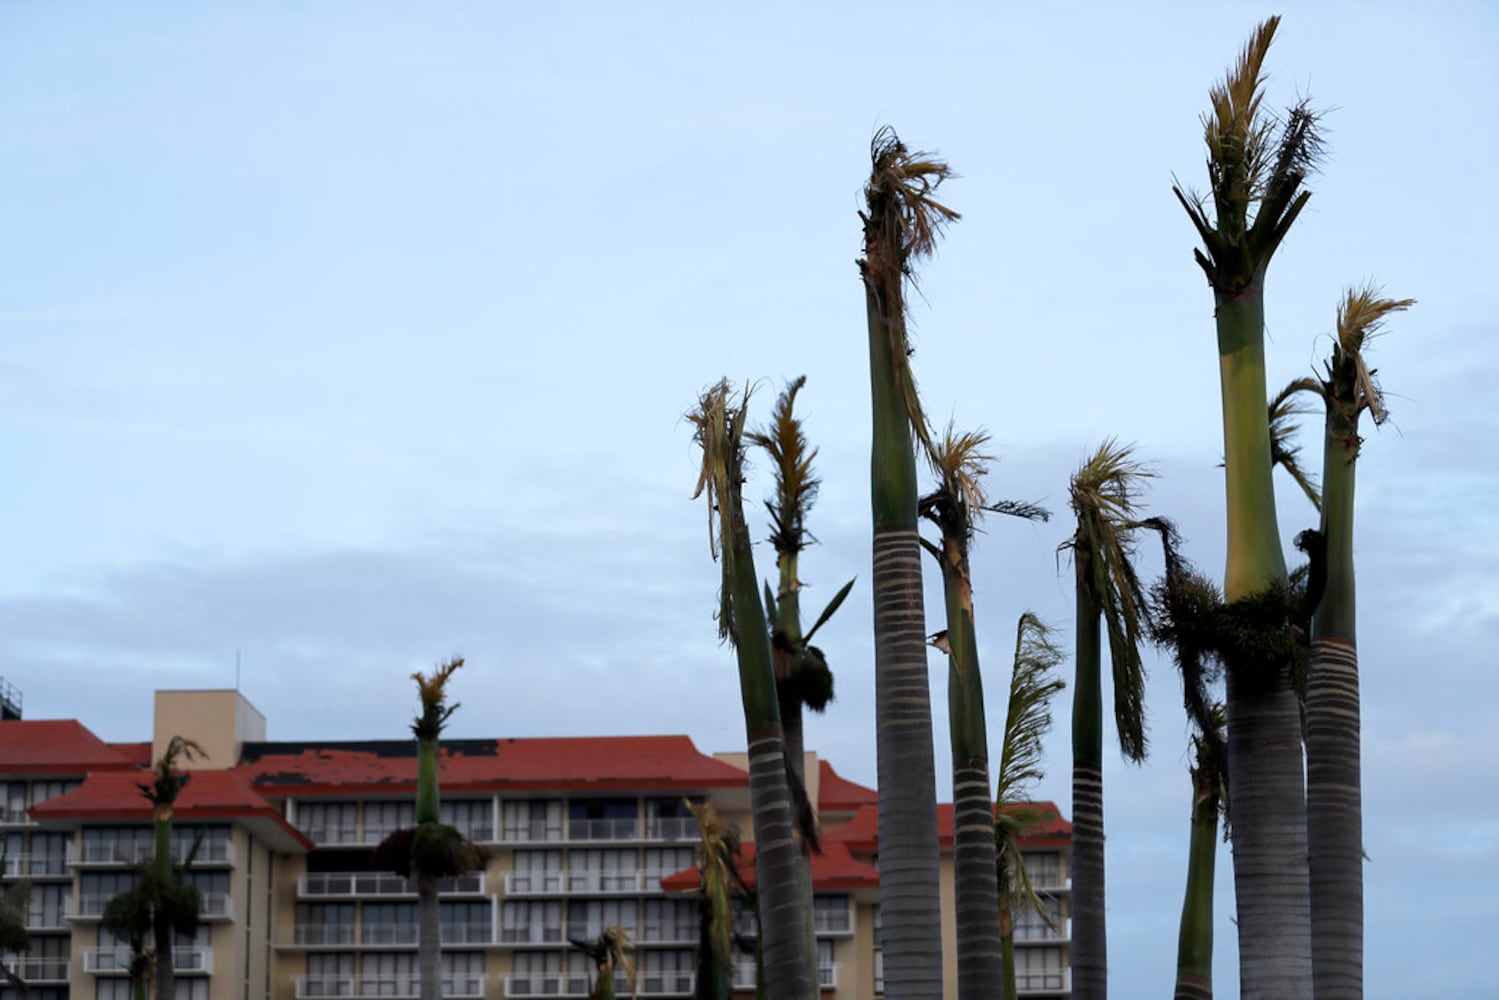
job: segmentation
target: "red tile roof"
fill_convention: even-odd
[[[126,757],[139,767],[151,767],[153,763],[152,756],[152,744],[148,742],[141,742],[137,743],[109,743],[109,747]]]
[[[91,771],[134,768],[135,764],[131,757],[101,740],[76,720],[11,720],[0,722],[0,773],[19,774],[80,775]]]
[[[872,866],[853,858],[845,844],[824,840],[822,853],[813,853],[811,861],[813,887],[820,890],[878,888],[878,871]],[[667,892],[680,892],[696,890],[700,885],[700,872],[695,866],[662,878],[661,885]],[[738,856],[738,869],[752,889],[756,883],[755,849],[752,842],[741,846]]]
[[[848,780],[837,774],[829,762],[819,761],[818,806],[819,812],[854,812],[864,805],[877,803],[877,794],[875,790]]]
[[[823,834],[822,839],[825,844],[831,840],[843,843],[852,851],[870,853],[877,851],[878,839],[878,819],[877,806],[870,805],[862,808],[845,824]],[[1029,803],[1024,807],[1036,809],[1044,817],[1040,825],[1019,839],[1022,846],[1040,847],[1047,846],[1065,847],[1071,844],[1072,824],[1063,818],[1055,802],[1043,801]],[[938,804],[938,828],[939,844],[949,849],[953,843],[952,804]]]
[[[687,736],[639,736],[470,740],[452,741],[443,745],[440,777],[445,791],[495,791],[556,790],[608,792],[615,789],[681,790],[744,787],[749,783],[747,772],[701,753]],[[269,795],[392,793],[414,791],[416,778],[415,742],[406,741],[359,744],[246,744],[244,762],[237,769],[260,791]]]

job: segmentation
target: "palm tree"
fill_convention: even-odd
[[[1115,725],[1123,755],[1131,762],[1141,762],[1147,753],[1143,703],[1144,673],[1139,649],[1148,605],[1132,562],[1138,498],[1143,481],[1154,476],[1132,457],[1132,449],[1108,440],[1073,474],[1069,499],[1077,520],[1076,532],[1064,546],[1071,550],[1076,580],[1076,654],[1072,727],[1073,757],[1073,990],[1078,998],[1103,998],[1107,991],[1102,753],[1103,727],[1100,621],[1106,625],[1111,656]]]
[[[616,973],[623,974],[628,984],[628,990],[633,995],[635,991],[635,967],[629,953],[635,949],[627,931],[618,926],[610,925],[603,928],[598,938],[591,941],[569,938],[571,943],[595,962],[596,972],[594,985],[590,993],[590,1000],[614,1000],[616,993]]]
[[[412,673],[418,688],[421,711],[410,726],[417,741],[417,782],[414,827],[393,831],[374,849],[372,865],[416,880],[419,914],[418,961],[421,1000],[440,1000],[442,989],[440,970],[440,915],[437,880],[457,876],[483,868],[489,859],[487,850],[468,841],[460,831],[440,821],[439,739],[448,719],[459,706],[446,703],[446,685],[453,673],[465,663],[462,657],[453,657],[427,674]]]
[[[1031,612],[1020,615],[1005,723],[994,813],[994,834],[1003,954],[1005,1000],[1017,1000],[1017,991],[1012,920],[1017,909],[1033,908],[1050,924],[1054,919],[1033,888],[1019,845],[1019,838],[1042,821],[1045,816],[1026,803],[1029,785],[1042,778],[1042,740],[1052,723],[1050,699],[1066,685],[1054,672],[1065,656],[1052,639],[1052,630]]]
[[[699,869],[703,893],[697,975],[695,989],[695,1000],[729,1000],[734,924],[732,899],[736,876],[735,857],[740,846],[737,829],[724,822],[711,802],[695,803],[688,801],[687,806],[696,820],[700,836],[700,854]]]
[[[1003,989],[1001,923],[998,897],[988,883],[996,865],[993,808],[990,798],[988,740],[973,607],[969,551],[979,520],[989,509],[1014,512],[1015,504],[990,505],[982,481],[992,457],[981,452],[989,437],[983,432],[956,433],[951,425],[929,458],[940,480],[937,489],[920,501],[920,512],[940,528],[940,545],[922,540],[922,544],[938,562],[943,578],[947,628],[933,637],[932,644],[949,656],[948,692],[954,797],[954,868],[958,993],[961,998],[993,998]],[[1032,507],[1030,516],[1044,518],[1045,512]]]
[[[764,599],[770,626],[777,695],[788,764],[802,825],[815,830],[815,814],[807,802],[802,707],[821,713],[833,698],[833,678],[822,650],[810,644],[811,637],[830,618],[850,592],[854,581],[849,581],[834,596],[805,635],[801,624],[799,562],[801,552],[814,540],[805,523],[815,501],[820,484],[812,465],[818,451],[809,447],[800,420],[793,412],[797,395],[806,383],[805,375],[790,382],[775,403],[770,427],[746,434],[748,441],[765,451],[774,465],[776,488],[775,500],[766,502],[771,518],[771,540],[777,554],[778,588],[773,593],[767,584]],[[798,858],[798,893],[803,911],[811,912],[813,904],[809,851],[803,851]],[[811,921],[806,922],[805,954],[817,954],[815,934]]]
[[[925,647],[925,625],[917,518],[918,493],[913,433],[930,449],[930,437],[909,363],[910,344],[906,327],[904,283],[914,276],[914,263],[932,254],[940,229],[959,215],[934,199],[935,191],[950,174],[949,166],[927,155],[910,151],[888,127],[877,132],[872,143],[872,173],[865,190],[867,213],[863,213],[864,255],[859,264],[865,292],[869,341],[872,418],[871,499],[873,530],[873,568],[880,885],[886,996],[892,1000],[942,997],[942,950],[934,754]]]
[[[1253,612],[1269,628],[1286,628],[1288,614],[1268,615],[1265,602],[1287,605],[1287,572],[1277,524],[1267,415],[1264,349],[1264,281],[1272,256],[1311,195],[1303,186],[1321,151],[1317,114],[1303,102],[1278,119],[1262,112],[1261,69],[1279,20],[1273,16],[1260,25],[1223,83],[1210,91],[1212,109],[1204,118],[1211,200],[1173,188],[1203,243],[1194,253],[1214,292],[1224,430],[1228,539],[1224,591],[1230,604],[1251,599],[1262,605]],[[1242,996],[1294,1000],[1311,994],[1311,973],[1304,792],[1298,703],[1292,684],[1290,659],[1271,641],[1232,657],[1226,671],[1231,805]]]
[[[767,988],[771,996],[793,1000],[816,997],[817,989],[805,945],[811,913],[802,908],[797,888],[798,845],[793,834],[792,804],[769,638],[755,570],[749,532],[742,509],[743,441],[748,393],[734,406],[726,379],[704,393],[697,408],[688,414],[704,458],[694,497],[705,494],[709,507],[710,547],[722,566],[721,602],[718,617],[720,637],[731,641],[736,650],[747,735],[760,914],[765,931],[762,941]]]
[[[1360,750],[1360,701],[1356,645],[1353,534],[1356,461],[1360,452],[1359,417],[1367,409],[1377,427],[1388,417],[1383,397],[1363,354],[1366,346],[1380,331],[1388,314],[1407,309],[1415,301],[1381,298],[1375,288],[1349,289],[1338,311],[1336,339],[1319,390],[1325,404],[1324,501],[1312,572],[1320,560],[1324,569],[1320,594],[1308,594],[1313,607],[1307,693],[1307,796],[1314,987],[1317,997],[1363,997],[1363,863]]]
[[[1213,901],[1219,822],[1226,796],[1226,742],[1221,727],[1209,733],[1197,732],[1192,737],[1194,760],[1190,773],[1193,792],[1187,880],[1179,933],[1175,1000],[1212,1000]]]
[[[0,951],[8,951],[18,956],[29,949],[30,941],[26,926],[26,915],[31,885],[30,880],[22,879],[0,891]],[[28,992],[27,983],[17,970],[0,960],[0,973],[15,989],[18,1000],[26,1000]],[[5,856],[0,853],[0,874],[5,870]]]

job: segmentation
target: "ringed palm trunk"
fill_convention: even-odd
[[[1107,995],[1107,964],[1102,756],[1103,730],[1101,620],[1103,611],[1090,585],[1092,553],[1082,545],[1074,550],[1076,577],[1076,648],[1072,727],[1073,774],[1072,779],[1073,836],[1072,849],[1072,897],[1073,941],[1071,949],[1073,995],[1080,1000],[1096,1000]]]
[[[1212,1000],[1213,901],[1220,804],[1215,778],[1200,766],[1192,770],[1193,802],[1187,880],[1179,933],[1175,1000]]]
[[[441,1000],[440,957],[440,912],[436,878],[418,865],[414,873],[417,886],[419,926],[418,951],[418,966],[421,1000]],[[418,741],[418,768],[417,797],[414,819],[418,829],[427,824],[437,824],[440,820],[440,799],[438,739],[434,737],[421,737]]]
[[[995,891],[996,860],[994,811],[991,799],[987,736],[983,693],[964,540],[945,531],[940,555],[947,614],[947,639],[949,650],[949,714],[953,773],[954,879],[958,990],[959,1000],[985,1000],[998,996],[1003,989],[999,893]]]
[[[1231,662],[1226,679],[1228,726],[1228,775],[1242,993],[1246,1000],[1287,1000],[1311,995],[1311,963],[1305,791],[1300,713],[1288,658],[1273,662]],[[1230,603],[1287,585],[1275,506],[1268,429],[1263,330],[1263,268],[1252,283],[1235,297],[1217,296],[1217,324],[1224,431],[1228,538],[1225,599]]]
[[[155,953],[155,987],[157,1000],[175,1000],[175,975],[173,961],[174,930],[167,914],[158,908],[153,925],[153,934]],[[174,878],[171,836],[172,808],[170,804],[158,804],[155,809],[154,826],[154,863],[161,886],[169,886]]]

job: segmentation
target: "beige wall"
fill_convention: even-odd
[[[266,718],[239,692],[234,690],[211,691],[159,691],[155,693],[152,761],[160,759],[174,736],[181,736],[198,744],[207,755],[192,761],[181,760],[179,765],[185,769],[224,769],[233,767],[238,761],[240,749],[244,742],[264,741],[266,731]]]

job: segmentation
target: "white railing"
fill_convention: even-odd
[[[818,964],[818,981],[821,989],[837,989],[837,973],[840,962],[830,964]]]
[[[26,929],[42,931],[51,930],[65,930],[69,928],[69,920],[73,917],[72,913],[64,908],[48,909],[28,909],[25,920]]]
[[[568,821],[568,839],[575,841],[619,841],[640,839],[638,820],[634,817],[624,818],[575,819]]]
[[[583,973],[518,973],[505,975],[503,996],[507,998],[552,997],[587,997],[590,992],[590,977]]]
[[[1058,928],[1054,929],[1042,923],[1016,923],[1013,928],[1013,940],[1017,943],[1039,942],[1054,943],[1066,940],[1065,923],[1061,918],[1056,918],[1058,922]]]
[[[731,987],[735,990],[752,990],[756,988],[757,971],[753,962],[736,962],[732,970],[731,979]],[[818,967],[818,986],[823,989],[837,989],[837,971],[841,963],[821,963]]]
[[[82,843],[74,863],[79,866],[104,866],[133,865],[155,858],[155,844],[148,840],[95,840]],[[227,840],[205,840],[199,843],[197,852],[193,857],[193,866],[214,865],[232,865],[234,861],[233,844]],[[193,842],[173,841],[172,848],[173,861],[183,865],[192,852]]]
[[[1070,991],[1070,970],[1054,970],[1035,972],[1017,972],[1016,979],[1017,992],[1021,994],[1043,992]]]
[[[519,871],[506,872],[504,879],[505,894],[509,896],[524,895],[560,895],[566,891],[562,885],[564,874],[561,870],[537,872]]]
[[[298,879],[298,895],[309,898],[330,897],[397,896],[414,896],[417,890],[416,882],[391,873],[352,873],[324,872],[303,874]],[[481,895],[485,893],[485,873],[472,873],[466,875],[439,879],[437,886],[439,894],[454,895]]]
[[[87,948],[83,950],[84,972],[96,975],[128,974],[131,962],[131,949],[125,946]],[[210,948],[193,946],[175,946],[173,950],[173,968],[175,973],[181,975],[212,974],[212,953]]]
[[[313,946],[344,946],[353,944],[355,937],[355,929],[353,923],[339,923],[337,924],[299,924],[294,927],[294,943],[298,945]]]
[[[549,927],[536,923],[521,927],[511,928],[501,928],[499,941],[504,944],[547,943],[561,943],[564,939],[562,926]]]
[[[311,1000],[311,998],[341,998],[354,996],[355,978],[351,976],[323,975],[304,975],[295,977],[295,996],[300,1000]]]
[[[374,842],[361,835],[359,828],[355,825],[310,825],[299,827],[302,833],[319,846],[356,846]]]
[[[696,841],[699,837],[697,822],[693,817],[647,817],[645,839],[663,841],[691,840]]]
[[[415,945],[418,941],[420,930],[417,924],[398,924],[364,923],[360,930],[360,941],[361,945],[378,946]]]
[[[851,933],[852,929],[849,912],[846,908],[838,911],[828,910],[813,910],[814,930],[816,934],[830,935]]]
[[[493,925],[487,921],[482,922],[460,922],[440,924],[440,940],[443,945],[483,944],[494,943]]]
[[[32,985],[43,983],[67,982],[70,977],[70,962],[66,959],[28,956],[9,960],[6,963],[21,979]]]
[[[0,868],[0,878],[7,879],[31,877],[67,876],[69,872],[69,858],[64,854],[21,854],[2,858],[4,868]]]
[[[560,820],[550,824],[544,820],[537,820],[506,824],[501,828],[500,843],[550,843],[563,842],[565,838]]]
[[[358,976],[299,976],[296,980],[296,997],[303,998],[360,997],[412,998],[419,997],[421,990],[420,976],[413,974]],[[441,981],[441,996],[449,998],[482,998],[485,993],[486,973],[462,973],[458,974],[444,974]]]
[[[655,924],[647,922],[635,943],[645,945],[669,945],[697,944],[699,939],[699,930],[695,923],[689,925]]]
[[[568,871],[566,877],[567,891],[571,893],[600,894],[637,894],[642,891],[644,883],[643,875],[637,871],[615,871],[611,872],[590,870]]]
[[[200,892],[200,908],[199,912],[201,920],[232,920],[234,915],[233,910],[233,901],[227,893],[213,892]]]
[[[695,973],[688,971],[668,971],[656,972],[647,971],[637,973],[636,986],[636,996],[641,997],[690,996],[694,991]]]
[[[7,806],[0,809],[0,825],[22,825],[33,826],[38,824],[28,816],[25,807],[16,808]]]

